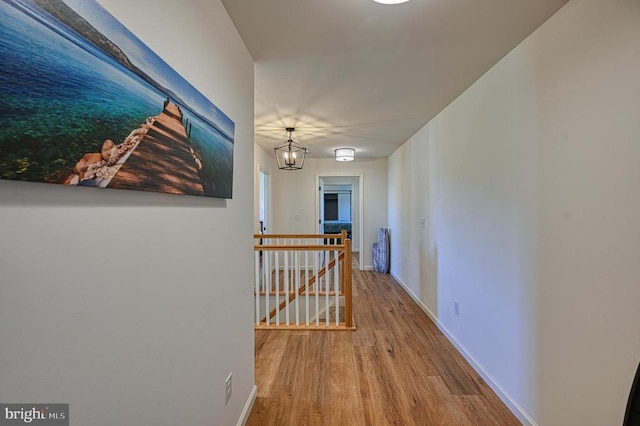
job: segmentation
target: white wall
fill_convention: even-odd
[[[389,158],[389,224],[392,235],[392,271],[429,310],[493,383],[499,385],[513,407],[520,406],[522,420],[543,425],[621,425],[633,375],[640,359],[640,230],[640,118],[640,2],[633,0],[572,0]],[[453,303],[460,301],[460,316],[453,315]],[[425,229],[419,227],[419,218],[425,217]]]
[[[254,385],[252,308],[252,264],[253,62],[220,1],[214,0],[157,1],[103,0],[104,6],[236,122],[233,200],[116,190],[102,190],[6,181],[0,183],[0,401],[69,403],[73,425],[235,425]],[[224,406],[224,379],[233,371],[233,398]]]
[[[371,249],[372,244],[377,240],[377,229],[383,227],[387,227],[387,159],[358,159],[352,163],[337,162],[333,159],[318,159],[310,158],[305,160],[304,169],[297,171],[286,171],[275,169],[273,176],[273,200],[274,223],[273,233],[317,233],[316,212],[316,199],[317,195],[316,176],[358,176],[363,175],[363,214],[364,218],[363,229],[363,245],[360,249],[360,259],[362,268],[372,268]],[[295,213],[299,213],[300,220],[295,220]]]

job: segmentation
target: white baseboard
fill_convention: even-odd
[[[252,390],[247,401],[246,402],[242,412],[239,419],[238,418],[237,426],[245,426],[254,404],[257,396],[257,387],[258,386],[254,385]]]
[[[472,367],[483,379],[517,418],[521,422],[526,426],[538,426],[531,416],[512,398],[510,394],[499,385],[492,375],[487,372],[473,357],[468,351],[436,317],[430,310],[406,285],[401,279],[391,272],[391,275],[395,280],[435,324],[438,328],[456,348]]]
[[[373,270],[373,266],[363,266],[362,265],[361,270],[366,271],[371,271]]]

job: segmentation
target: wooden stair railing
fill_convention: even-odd
[[[312,288],[316,281],[316,277],[314,274],[309,280],[308,286],[302,286],[298,289],[297,294],[294,292],[289,295],[289,302],[292,302],[295,298],[304,294],[306,290]],[[286,307],[286,301],[282,301],[278,308],[274,308],[269,314],[270,319],[274,318],[277,313]],[[328,268],[331,269],[335,267],[336,259],[332,259],[329,263]],[[327,271],[323,268],[318,274],[318,279],[323,277]],[[341,252],[338,258],[338,261],[342,261],[345,257],[344,252]],[[264,316],[261,322],[266,322],[266,316]]]
[[[351,240],[347,239],[346,230],[339,234],[257,234],[253,236],[259,243],[254,246],[256,267],[255,286],[256,308],[256,328],[275,328],[284,329],[288,328],[323,329],[355,329],[352,316],[352,267]],[[276,285],[275,298],[276,307],[269,309],[272,285]],[[280,272],[282,269],[285,289],[282,302],[278,301],[281,290]],[[315,302],[315,325],[310,320],[311,302]],[[319,323],[320,308],[324,308],[325,316],[323,327]],[[330,307],[335,309],[335,320],[332,325],[329,317]],[[319,299],[324,278],[323,302],[321,306]],[[304,244],[301,240],[309,240],[325,244]],[[344,321],[339,320],[343,302],[344,304]],[[295,307],[295,325],[289,322]],[[279,264],[279,254],[283,255],[284,265]],[[309,253],[313,253],[313,265],[310,266]],[[262,308],[262,301],[264,301],[264,316],[260,315]],[[307,321],[300,321],[300,311]],[[304,252],[304,263],[299,257]],[[313,272],[313,276],[309,277],[310,268]],[[274,325],[270,322],[275,318]],[[301,279],[302,271],[305,276]],[[301,299],[305,304],[301,306]],[[313,300],[309,299],[312,293]],[[274,252],[273,256],[268,254]],[[332,274],[327,275],[330,270]]]

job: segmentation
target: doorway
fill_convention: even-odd
[[[261,170],[259,172],[259,230],[261,234],[267,233],[270,228],[269,223],[269,213],[268,215],[269,207],[269,174]]]
[[[363,175],[356,175],[344,176],[327,173],[316,176],[317,195],[316,200],[316,221],[319,233],[323,234],[327,233],[331,234],[340,233],[342,229],[346,229],[352,241],[353,252],[359,253],[363,244],[363,193],[362,189]]]

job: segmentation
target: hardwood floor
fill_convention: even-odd
[[[257,398],[246,425],[340,425],[517,425],[521,424],[417,305],[389,275],[360,271],[354,266],[354,314],[357,331],[288,331],[256,330],[255,335]]]

